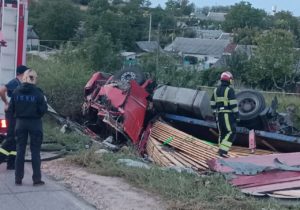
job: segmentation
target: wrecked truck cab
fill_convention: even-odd
[[[153,81],[137,75],[144,75],[138,72],[137,68],[133,68],[130,74],[130,68],[127,68],[113,75],[100,72],[94,73],[86,85],[84,93],[85,99],[82,109],[83,115],[88,119],[89,123],[93,123],[100,127],[104,124],[108,125],[124,135],[126,137],[130,138],[134,144],[138,143],[143,130],[145,118],[149,103],[148,98],[150,94],[147,90],[153,85]]]

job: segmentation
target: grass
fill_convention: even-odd
[[[89,145],[90,141],[90,139],[86,136],[81,135],[75,132],[65,133],[60,132],[60,128],[58,124],[49,116],[44,117],[44,143],[42,146],[45,150],[49,150],[57,148],[62,148],[62,146],[68,151],[76,151],[80,150],[85,149],[86,145]]]
[[[204,175],[200,176],[186,173],[180,173],[170,170],[164,170],[154,165],[150,170],[138,168],[128,167],[117,163],[117,159],[124,158],[137,159],[135,154],[129,151],[125,152],[99,154],[95,154],[93,149],[88,151],[82,151],[75,155],[68,157],[67,160],[78,165],[85,167],[92,172],[100,175],[121,177],[133,185],[144,189],[162,197],[169,205],[169,209],[205,209],[226,210],[239,209],[243,210],[272,209],[298,209],[290,205],[282,205],[277,201],[273,199],[262,199],[246,196],[233,187],[229,185],[223,177],[218,174]]]

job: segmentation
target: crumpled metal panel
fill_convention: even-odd
[[[260,172],[273,169],[288,170],[298,171],[299,167],[294,166],[300,166],[300,152],[295,153],[286,153],[266,155],[255,155],[251,156],[234,158],[220,159],[215,159],[207,161],[210,169],[218,172],[225,173],[248,174],[256,174]]]
[[[139,141],[139,137],[142,131],[143,127],[144,119],[145,117],[148,104],[147,98],[149,94],[140,86],[133,80],[130,83],[131,87],[128,94],[124,108],[124,120],[123,125],[125,133],[131,138],[134,144],[138,143]]]

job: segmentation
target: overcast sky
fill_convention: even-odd
[[[252,5],[253,7],[263,9],[267,12],[270,13],[272,9],[273,8],[271,7],[276,5],[277,9],[277,11],[284,10],[288,10],[292,12],[294,16],[300,16],[300,0],[248,0]],[[236,3],[240,2],[240,0],[190,0],[190,2],[192,2],[198,7],[210,6],[223,5],[233,5]],[[167,0],[151,0],[153,8],[159,4],[163,7],[165,6],[165,2],[167,2]]]

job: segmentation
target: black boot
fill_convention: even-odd
[[[7,162],[7,170],[15,170],[15,156],[9,156]]]
[[[227,158],[228,156],[228,152],[220,149],[219,148],[218,153],[220,157],[224,157]]]

